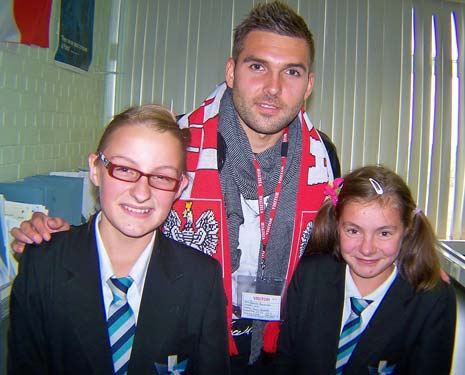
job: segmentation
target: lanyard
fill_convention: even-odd
[[[264,193],[263,180],[260,166],[255,156],[253,161],[255,166],[257,183],[258,201],[262,250],[260,256],[260,266],[263,272],[265,267],[267,251],[266,247],[269,240],[269,236],[270,232],[276,212],[284,177],[284,171],[287,159],[288,143],[288,128],[286,128],[283,135],[281,150],[281,167],[278,182],[275,191],[269,217],[268,222],[265,226],[265,216]]]

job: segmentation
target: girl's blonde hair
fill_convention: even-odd
[[[121,127],[130,126],[141,125],[159,132],[168,132],[174,136],[180,143],[183,154],[183,172],[185,171],[186,149],[190,141],[190,132],[188,128],[180,129],[172,112],[162,106],[155,104],[146,104],[148,105],[135,106],[127,109],[119,114],[115,115],[111,122],[107,125],[102,135],[97,148],[97,153],[105,149],[113,133]]]

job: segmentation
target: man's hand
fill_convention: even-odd
[[[20,228],[12,228],[11,233],[15,239],[12,243],[12,249],[17,253],[21,253],[24,249],[25,245],[35,243],[40,244],[43,240],[48,241],[51,237],[51,233],[67,230],[69,230],[70,226],[65,220],[57,217],[50,217],[42,213],[37,212],[33,214],[31,219],[20,224]]]
[[[440,272],[441,278],[443,281],[449,284],[451,283],[451,281],[449,275],[441,268]]]

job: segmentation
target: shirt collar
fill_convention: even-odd
[[[378,288],[368,295],[363,297],[363,298],[375,301],[381,300],[383,298],[387,291],[394,281],[397,275],[398,271],[396,266],[394,263],[394,268],[390,275]],[[346,264],[345,282],[346,288],[346,297],[349,298],[351,297],[362,298],[361,294],[358,289],[351,275],[349,266]]]
[[[143,251],[130,271],[128,275],[132,278],[140,294],[142,294],[143,286],[144,282],[156,235],[156,231],[155,231],[149,243]],[[111,262],[102,240],[98,224],[101,219],[102,212],[100,210],[95,221],[95,227],[96,239],[102,285],[105,285],[110,278],[115,276],[112,267]]]

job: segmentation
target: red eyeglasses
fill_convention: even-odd
[[[180,179],[175,178],[159,174],[155,175],[150,174],[146,174],[136,169],[125,166],[114,164],[106,158],[102,152],[98,152],[98,158],[102,161],[110,176],[116,179],[127,182],[137,182],[142,176],[147,177],[148,182],[150,186],[154,188],[159,190],[170,191],[176,191],[180,183]]]

